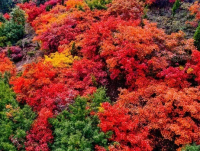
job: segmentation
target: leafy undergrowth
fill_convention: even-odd
[[[7,114],[0,120],[5,124],[11,124],[2,130],[7,134],[3,137],[13,149],[32,151],[48,151],[52,150],[59,151],[72,151],[76,150],[85,151],[146,151],[157,150],[168,151],[173,150],[198,151],[200,143],[200,53],[196,48],[198,41],[198,28],[194,39],[187,39],[195,33],[189,31],[186,35],[176,27],[171,30],[158,28],[157,24],[145,19],[147,6],[151,9],[157,7],[163,7],[171,10],[174,0],[149,0],[145,1],[140,0],[50,0],[46,2],[38,1],[30,1],[17,5],[25,12],[28,22],[32,27],[36,34],[32,41],[38,43],[37,48],[29,52],[30,56],[41,51],[45,56],[37,59],[32,63],[25,65],[23,71],[16,74],[16,69],[8,57],[15,61],[21,53],[21,46],[9,46],[7,51],[0,55],[0,72],[5,75],[9,72],[11,77],[9,83],[14,91],[10,90],[9,85],[2,80],[2,84],[6,85],[6,92],[12,93],[14,99],[3,99],[2,115]],[[181,7],[175,11],[173,20],[177,20],[177,14],[192,11],[194,20],[189,20],[185,18],[177,24],[187,23],[191,25],[198,21],[199,5],[196,1],[188,11],[182,8],[186,5],[185,1],[181,1]],[[2,17],[2,27],[11,21],[8,13]],[[1,145],[0,150],[8,150],[6,145]],[[15,116],[22,116],[19,121],[15,121]],[[17,17],[14,22],[20,23]],[[15,101],[15,106],[11,103]],[[195,26],[191,27],[193,31]],[[15,100],[15,93],[17,102]]]
[[[66,149],[70,151],[77,150],[81,150],[79,151],[85,150],[90,151],[95,150],[95,147],[99,146],[107,148],[108,142],[107,138],[111,136],[110,132],[106,133],[101,132],[99,126],[98,128],[99,120],[96,114],[100,108],[100,104],[109,100],[106,96],[105,90],[101,88],[97,90],[97,91],[94,95],[88,98],[81,97],[77,97],[75,100],[74,104],[69,106],[69,111],[65,110],[62,112],[55,118],[50,119],[50,123],[52,124],[54,131],[55,140],[53,144],[52,145],[52,150],[58,150],[63,151]]]
[[[3,150],[11,150],[13,151],[22,150],[25,148],[24,141],[25,143],[26,133],[30,128],[32,123],[36,116],[32,111],[30,107],[31,106],[26,105],[20,106],[18,102],[15,99],[15,94],[10,88],[8,83],[8,74],[4,73],[4,77],[0,77],[0,128],[0,149]]]

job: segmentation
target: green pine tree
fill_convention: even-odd
[[[200,151],[200,145],[197,145],[194,143],[190,145],[185,145],[187,146],[183,147],[182,151]]]
[[[51,119],[50,118],[50,122],[53,126],[54,130],[54,143],[51,145],[52,151],[93,151],[96,145],[102,146],[106,148],[107,146],[107,139],[111,136],[110,132],[106,134],[100,131],[100,128],[98,127],[99,121],[98,117],[95,114],[94,116],[90,115],[91,111],[95,111],[94,112],[98,111],[98,108],[102,102],[109,101],[109,100],[106,96],[105,90],[101,88],[97,90],[97,91],[89,100],[83,97],[77,97],[74,104],[69,107],[69,111],[67,110],[64,111],[55,118]]]
[[[11,89],[8,84],[9,78],[9,74],[4,74],[4,75],[3,79],[1,74],[0,77],[0,150],[5,151],[16,151],[19,149],[24,150],[24,145],[26,134],[26,133],[30,128],[32,123],[36,116],[32,111],[30,107],[27,105],[20,107],[19,103],[15,100],[15,94]]]
[[[200,50],[200,24],[199,24],[195,32],[194,37],[194,45],[198,48],[196,49]]]

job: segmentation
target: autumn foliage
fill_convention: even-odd
[[[6,72],[8,72],[12,75],[14,75],[16,72],[14,64],[10,61],[10,59],[6,57],[6,55],[2,53],[1,55],[0,53],[0,73],[3,74]]]
[[[121,150],[132,150],[130,151],[139,150],[152,150],[151,146],[150,145],[150,140],[147,138],[148,134],[148,128],[143,126],[138,116],[132,116],[129,110],[129,109],[124,107],[119,104],[112,105],[106,102],[102,104],[101,108],[102,108],[98,114],[100,121],[101,121],[100,126],[103,132],[113,131],[114,133],[112,136],[111,140],[119,143],[120,149]],[[116,146],[110,146],[110,150],[114,150],[114,148],[116,148],[115,150],[117,150]]]
[[[150,5],[156,5],[162,1],[149,0],[145,1],[139,0],[55,0],[50,0],[38,5],[33,1],[18,5],[26,12],[27,20],[34,29],[36,34],[33,41],[38,43],[41,51],[45,54],[45,58],[37,58],[37,61],[24,66],[22,73],[15,77],[15,69],[11,61],[1,52],[0,57],[0,72],[4,73],[8,71],[14,76],[9,80],[16,95],[16,100],[21,104],[28,104],[37,115],[26,135],[24,144],[27,151],[72,150],[76,149],[85,150],[83,149],[102,151],[123,151],[178,150],[194,143],[200,145],[200,86],[200,53],[194,45],[194,39],[185,39],[185,34],[181,31],[167,35],[163,29],[158,28],[156,23],[151,22],[143,18],[145,6]],[[20,47],[12,46],[7,53],[12,58],[21,53]],[[198,16],[198,2],[191,7],[192,12]],[[112,97],[112,103],[106,96]],[[175,1],[170,0],[165,2],[172,3]],[[106,89],[99,89],[102,85]],[[108,138],[107,133],[112,134]]]
[[[92,94],[96,90],[96,86],[99,84],[106,85],[106,72],[102,71],[102,67],[101,63],[98,63],[87,60],[81,60],[79,61],[75,61],[71,68],[66,69],[54,68],[49,62],[45,63],[41,62],[32,64],[26,66],[26,68],[21,77],[12,80],[10,83],[14,85],[13,89],[17,94],[17,100],[20,102],[24,102],[31,106],[39,115],[33,125],[27,136],[26,150],[49,150],[47,143],[52,143],[53,137],[51,127],[48,122],[48,118],[52,117],[67,108],[69,104],[73,103],[74,98],[78,95],[83,95]]]
[[[199,102],[196,100],[199,100],[199,87],[193,88],[185,88],[181,90],[174,88],[170,88],[164,83],[153,85],[145,88],[137,89],[139,90],[131,93],[125,90],[123,90],[119,98],[119,104],[124,105],[130,110],[131,114],[138,114],[140,121],[145,123],[149,130],[159,130],[163,138],[163,139],[167,139],[174,142],[178,146],[185,144],[189,144],[193,142],[199,142],[200,135],[199,130]],[[134,105],[137,109],[132,108]]]

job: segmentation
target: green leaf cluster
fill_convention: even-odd
[[[19,149],[22,150],[24,149],[24,144],[26,133],[30,128],[32,123],[36,116],[35,114],[28,105],[22,106],[21,107],[15,99],[15,93],[12,91],[7,82],[8,80],[5,76],[4,78],[0,78],[0,150],[10,151],[14,151]]]
[[[190,145],[186,145],[182,150],[183,151],[199,151],[200,149],[200,145],[197,145],[194,143]]]
[[[25,15],[24,11],[23,11],[17,7],[15,8],[14,8],[10,14],[11,14],[11,19],[8,21],[4,21],[4,22],[0,27],[0,45],[1,47],[14,44],[24,36],[25,24]]]
[[[101,9],[99,10],[103,9],[107,9],[106,5],[112,2],[112,0],[85,0],[85,1],[90,8],[91,10],[96,9]]]
[[[14,7],[16,8],[13,8],[11,13],[10,14],[13,22],[17,24],[18,25],[26,26],[25,25],[25,20],[26,22],[25,17],[25,12],[21,9],[18,7]]]
[[[176,10],[178,10],[181,5],[180,0],[176,0],[174,4],[173,3],[172,12],[173,17],[174,16],[176,12]]]
[[[196,49],[200,50],[200,24],[199,24],[195,32],[194,37],[194,45],[198,48]]]
[[[0,28],[0,37],[1,41],[0,42],[1,44],[5,44],[6,42],[6,45],[9,43],[13,44],[17,42],[19,39],[23,38],[24,32],[24,27],[21,25],[19,25],[15,23],[12,21],[7,21],[9,22],[5,22],[5,24],[3,24]]]
[[[2,14],[0,14],[0,22],[4,23],[6,21]]]
[[[106,94],[105,89],[102,88],[98,89],[96,93],[88,98],[81,97],[77,97],[74,104],[69,106],[69,110],[64,111],[55,118],[50,119],[50,123],[53,125],[54,131],[54,142],[51,146],[52,150],[55,151],[93,151],[96,145],[102,146],[106,148],[108,143],[107,140],[111,135],[111,133],[110,132],[105,134],[106,133],[101,132],[99,126],[98,128],[99,120],[97,116],[98,115],[90,115],[91,111],[95,111],[94,112],[98,111],[98,108],[102,102],[109,101],[109,98],[106,97]]]

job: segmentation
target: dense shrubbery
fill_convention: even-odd
[[[200,137],[199,132],[199,111],[198,113],[199,107],[199,102],[195,100],[199,100],[199,87],[193,88],[187,88],[180,90],[174,88],[170,88],[164,84],[157,83],[148,87],[144,87],[133,92],[129,93],[128,91],[124,91],[120,97],[118,103],[123,104],[128,108],[133,115],[137,114],[142,123],[143,121],[147,127],[151,130],[159,130],[162,136],[162,138],[174,142],[177,146],[181,147],[183,145],[188,144],[193,142],[197,142],[199,144]],[[133,110],[130,106],[137,106],[137,110]],[[156,144],[156,140],[153,140],[155,146]],[[157,146],[158,144],[162,142],[158,142]]]
[[[99,121],[98,117],[94,114],[98,111],[98,108],[102,102],[110,101],[108,100],[110,99],[106,98],[105,90],[103,89],[98,89],[96,93],[91,97],[89,98],[77,97],[74,104],[69,106],[69,111],[66,110],[59,114],[57,117],[50,120],[50,123],[52,123],[54,131],[54,142],[52,145],[52,150],[58,151],[56,150],[65,151],[63,150],[72,151],[75,149],[78,151],[83,151],[81,150],[89,151],[93,151],[97,145],[99,146],[106,147],[108,142],[106,138],[109,138],[109,133],[105,134],[102,132],[100,132],[100,128],[98,127]]]
[[[195,39],[194,44],[196,46],[199,51],[200,49],[200,25],[199,25],[196,30],[195,34],[194,35],[194,41]]]
[[[196,144],[191,144],[193,145],[187,145],[181,150],[184,151],[196,151],[200,150],[200,145],[197,146]]]
[[[96,8],[97,9],[106,9],[107,8],[106,5],[107,4],[111,3],[112,0],[85,0],[85,1],[90,8],[92,10]]]
[[[10,22],[5,22],[2,26],[1,24],[0,31],[0,38],[2,38],[2,40],[0,42],[2,45],[2,46],[6,46],[7,45],[16,43],[17,41],[23,37],[24,33],[24,27],[21,25],[19,25],[15,23],[12,21]]]
[[[15,43],[22,38],[23,38],[24,32],[25,19],[25,15],[23,11],[18,8],[14,8],[11,13],[11,19],[7,21],[3,21],[5,22],[0,26],[0,47],[7,46],[5,45],[10,45]]]
[[[102,131],[105,132],[111,131],[115,134],[113,134],[111,140],[119,143],[118,147],[114,145],[108,146],[111,150],[115,148],[119,150],[144,150],[149,151],[153,149],[150,145],[150,141],[148,138],[148,128],[144,126],[143,125],[138,116],[133,115],[129,114],[130,110],[129,110],[123,106],[116,104],[113,106],[107,102],[102,104],[100,112],[98,113],[100,121],[100,126]]]
[[[13,8],[11,13],[10,13],[12,21],[16,24],[24,26],[25,24],[25,15],[24,11],[19,8],[20,7],[17,7]]]
[[[5,74],[3,73],[8,72],[12,75],[10,76],[14,76],[16,74],[16,70],[14,65],[13,64],[10,60],[10,59],[5,56],[5,54],[1,53],[0,54],[0,73]]]
[[[200,52],[196,50],[193,39],[186,39],[182,31],[168,35],[161,29],[157,28],[156,24],[142,18],[145,5],[150,4],[157,4],[164,1],[114,0],[110,1],[98,0],[70,0],[66,1],[56,0],[50,0],[38,6],[34,1],[18,5],[28,14],[28,21],[34,29],[37,35],[34,39],[41,45],[41,51],[46,53],[45,58],[33,63],[26,65],[21,75],[12,77],[10,82],[13,86],[13,90],[17,95],[17,101],[21,104],[28,104],[38,115],[32,125],[30,130],[26,133],[25,150],[29,151],[70,150],[83,150],[112,151],[135,150],[139,151],[158,150],[176,150],[198,148],[193,143],[200,144],[200,110],[199,106],[200,96]],[[24,20],[13,16],[20,16],[21,10],[10,14],[11,18],[7,17],[3,18],[1,28],[10,22],[20,26],[24,26]],[[10,68],[15,76],[12,63],[3,54],[0,59],[0,71],[4,73]],[[18,53],[18,47],[10,47],[10,55]],[[106,93],[116,101],[111,103],[106,97]],[[6,46],[7,40],[4,36],[1,43]],[[109,90],[97,89],[103,85]],[[106,134],[112,132],[111,138]]]
[[[31,108],[27,105],[20,107],[16,100],[15,99],[15,95],[10,88],[5,78],[0,78],[0,128],[0,150],[13,150],[11,151],[18,150],[23,150],[25,146],[24,145],[26,135],[26,131],[28,131],[29,130],[34,118],[35,118],[35,114],[31,111]]]
[[[94,62],[87,60],[82,60],[74,62],[71,68],[65,69],[59,68],[55,68],[49,63],[43,63],[41,62],[28,65],[27,66],[22,76],[12,80],[11,84],[13,84],[14,92],[18,93],[17,98],[18,101],[25,102],[33,108],[39,115],[34,124],[27,137],[26,150],[48,150],[48,147],[47,143],[52,143],[53,138],[52,134],[51,127],[48,122],[48,118],[49,118],[67,108],[69,104],[73,103],[75,98],[78,94],[83,95],[92,94],[96,90],[96,86],[100,84],[106,84],[106,73],[101,69],[103,64]],[[36,146],[33,144],[37,144]]]

